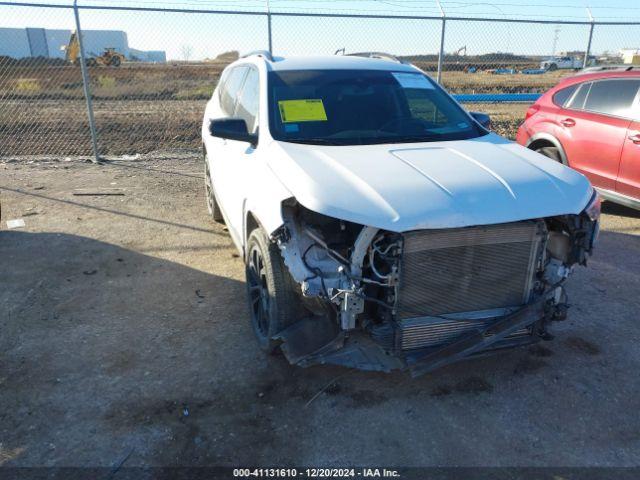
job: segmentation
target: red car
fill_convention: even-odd
[[[528,109],[524,122],[517,132],[517,143],[539,152],[579,171],[588,177],[604,199],[635,208],[640,208],[640,71],[627,66],[603,71],[587,71],[564,79],[556,86],[547,92]]]

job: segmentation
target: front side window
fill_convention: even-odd
[[[424,142],[467,139],[481,136],[487,133],[474,123],[459,105],[449,97],[427,76],[419,72],[402,72],[367,70],[293,70],[270,72],[268,77],[269,121],[272,136],[278,140],[300,143],[336,145],[356,145],[382,143]]]
[[[220,103],[222,109],[227,116],[234,116],[236,102],[239,92],[248,69],[245,65],[238,67],[234,67],[225,78],[223,87],[221,93]]]
[[[613,80],[609,80],[594,82],[589,92],[584,105],[584,109],[593,112],[622,117],[631,117],[631,110],[637,93],[640,86],[640,80],[628,79],[617,79]]]
[[[242,92],[238,100],[235,116],[245,120],[249,132],[254,132],[257,125],[257,117],[259,105],[259,73],[255,68],[250,68],[243,86]]]

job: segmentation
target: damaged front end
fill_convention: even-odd
[[[328,363],[368,370],[410,369],[415,376],[470,356],[551,338],[546,329],[550,321],[565,319],[568,305],[563,285],[577,263],[585,265],[598,233],[600,202],[595,194],[587,207],[580,215],[566,215],[502,224],[431,230],[417,230],[400,233],[359,225],[312,212],[291,199],[283,204],[284,224],[272,234],[292,278],[300,285],[301,299],[309,314],[277,334],[283,352],[291,363],[303,366]]]

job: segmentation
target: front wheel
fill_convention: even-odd
[[[269,241],[262,229],[256,228],[251,233],[247,243],[246,276],[247,297],[251,316],[251,323],[260,348],[267,353],[274,353],[278,348],[279,342],[273,339],[275,335],[305,316],[305,311],[297,291],[296,286],[285,265],[277,245]]]
[[[535,149],[536,152],[546,156],[560,163],[562,163],[562,162],[559,150],[557,147],[543,146],[545,147],[540,147]]]
[[[209,214],[215,222],[221,223],[224,221],[222,213],[218,204],[216,200],[211,179],[209,168],[207,155],[205,153],[204,159],[205,167],[204,171],[205,179],[205,198]]]

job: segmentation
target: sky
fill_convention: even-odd
[[[276,15],[286,12],[432,16],[441,16],[436,0],[270,0],[274,55],[332,54],[343,47],[347,52],[366,51],[383,51],[400,55],[437,53],[441,30],[441,20],[406,19],[314,18]],[[196,60],[213,57],[227,50],[247,51],[268,48],[266,16],[212,13],[137,12],[83,9],[80,13],[82,28],[126,31],[130,47],[142,50],[165,50],[169,59],[185,59]],[[469,55],[499,52],[548,56],[555,52],[586,49],[589,32],[589,25],[530,24],[448,20],[445,33],[445,52],[454,52],[466,46]],[[452,17],[529,19],[549,21],[589,21],[589,10],[596,20],[609,22],[640,21],[640,2],[636,0],[563,0],[562,5],[556,0],[442,0],[441,5],[446,15]],[[176,8],[250,12],[266,12],[267,0],[77,0],[80,6],[127,6]],[[32,27],[74,29],[73,12],[69,9],[0,5],[0,27]],[[594,31],[592,53],[614,52],[624,48],[640,48],[640,25],[597,26]],[[29,0],[38,3],[71,5],[73,0]],[[13,0],[5,0],[0,3],[20,3]]]

